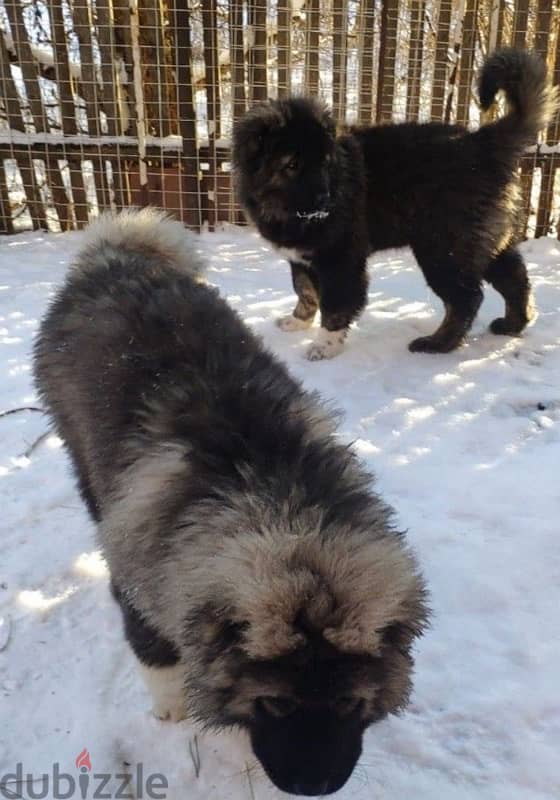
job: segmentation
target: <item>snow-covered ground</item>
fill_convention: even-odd
[[[210,257],[209,275],[249,323],[309,387],[318,389],[346,412],[340,432],[377,473],[381,491],[395,507],[420,558],[432,592],[433,628],[419,643],[414,697],[406,715],[377,724],[367,733],[362,763],[339,796],[345,800],[541,800],[560,796],[560,489],[560,244],[551,239],[527,243],[523,248],[530,265],[540,316],[522,339],[496,338],[485,330],[502,303],[490,288],[467,345],[449,356],[411,355],[406,342],[434,329],[442,311],[408,252],[388,252],[372,260],[369,303],[343,354],[330,362],[309,363],[302,358],[309,335],[280,333],[273,320],[293,306],[287,265],[254,233],[232,231],[201,236],[200,244]],[[123,772],[123,762],[166,775],[170,785],[167,796],[178,800],[264,800],[281,797],[262,774],[241,734],[202,735],[186,722],[176,726],[152,719],[148,700],[122,636],[119,614],[109,595],[106,570],[95,549],[93,529],[79,500],[60,441],[50,435],[27,457],[25,451],[46,429],[46,419],[30,410],[0,419],[0,778],[22,761],[24,773],[52,773],[53,761],[76,778],[75,757],[87,747],[94,772]],[[38,321],[80,241],[80,235],[25,234],[0,240],[0,410],[37,404],[31,381],[30,347]],[[17,784],[10,784],[15,796],[28,797]]]

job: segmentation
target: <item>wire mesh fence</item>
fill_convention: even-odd
[[[81,227],[104,209],[151,203],[164,207],[195,229],[242,221],[231,183],[229,144],[233,121],[258,100],[304,92],[321,97],[332,109],[339,124],[442,120],[477,127],[482,121],[476,93],[476,75],[485,55],[497,46],[509,44],[537,49],[546,60],[554,82],[560,83],[560,0],[189,0],[0,0],[0,231],[7,232],[30,229],[66,230]],[[524,200],[518,235],[541,235],[558,230],[560,207],[560,125],[557,120],[523,159],[520,169]]]

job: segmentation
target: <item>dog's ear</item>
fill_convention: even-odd
[[[261,157],[264,151],[267,137],[273,128],[279,124],[280,120],[278,115],[270,104],[263,104],[252,109],[234,125],[233,136],[232,158],[235,165],[248,167]]]
[[[400,622],[396,622],[389,625],[384,629],[382,638],[384,646],[391,646],[403,651],[408,652],[414,639],[417,634],[410,626]]]

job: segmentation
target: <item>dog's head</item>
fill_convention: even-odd
[[[284,222],[294,219],[310,223],[327,218],[332,205],[333,179],[336,172],[335,126],[332,117],[318,102],[308,98],[293,98],[271,102],[254,107],[235,125],[233,137],[233,161],[240,201],[251,218],[258,223],[259,219]]]
[[[254,699],[254,709],[248,726],[253,750],[272,782],[283,791],[303,795],[325,795],[339,790],[350,777],[362,752],[362,737],[368,726],[406,705],[411,686],[410,676],[412,661],[405,649],[398,653],[390,640],[397,628],[382,634],[382,644],[376,656],[366,652],[352,652],[330,645],[320,633],[303,624],[305,643],[292,653],[249,666],[246,674],[252,677],[260,694]]]
[[[370,724],[405,707],[411,690],[413,660],[410,653],[413,640],[422,632],[427,616],[423,584],[414,562],[396,534],[373,539],[368,531],[296,535],[298,531],[274,530],[272,521],[269,529],[258,534],[239,533],[226,542],[227,550],[213,559],[214,598],[189,621],[191,644],[184,660],[197,661],[197,672],[186,679],[192,692],[192,713],[211,725],[240,725],[248,731],[254,752],[273,783],[282,790],[300,795],[325,795],[338,790],[349,778],[361,754],[363,733]],[[318,522],[310,518],[301,521],[308,532]]]

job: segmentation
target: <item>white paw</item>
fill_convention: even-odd
[[[299,319],[292,315],[282,317],[276,320],[276,324],[283,332],[290,332],[306,330],[312,325],[313,318],[306,320]]]
[[[346,330],[331,331],[321,328],[316,341],[308,349],[306,353],[306,358],[311,361],[330,359],[342,352],[346,335]]]
[[[186,701],[184,681],[184,669],[181,663],[170,667],[150,667],[140,663],[140,671],[152,698],[152,712],[156,718],[173,722],[178,722],[186,718]]]

